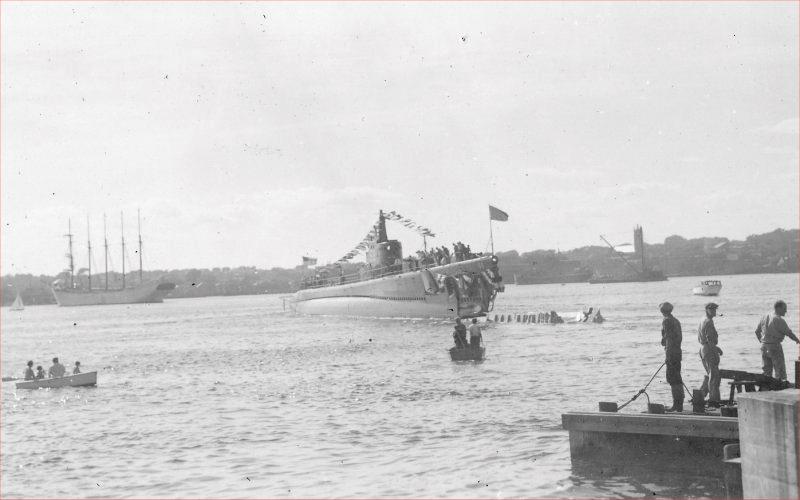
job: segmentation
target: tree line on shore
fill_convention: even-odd
[[[686,239],[676,235],[668,237],[663,243],[645,245],[646,266],[662,270],[667,276],[708,276],[733,274],[797,272],[798,230],[777,229],[773,232],[749,236],[743,241],[733,241],[720,237]],[[314,271],[304,267],[260,269],[252,266],[205,269],[153,270],[143,272],[142,280],[160,279],[177,285],[168,297],[175,298],[276,293],[290,293],[297,290],[301,279]],[[501,272],[507,282],[513,282],[514,275],[533,271],[546,274],[556,280],[560,273],[564,273],[565,262],[594,274],[614,274],[630,272],[628,268],[640,266],[640,256],[631,254],[621,257],[607,246],[586,246],[568,251],[540,250],[520,253],[515,250],[497,253]],[[2,276],[2,305],[11,305],[19,291],[25,305],[56,303],[49,286],[60,276],[18,274]],[[119,287],[121,275],[109,272],[109,288]],[[104,276],[92,276],[92,288],[105,288]],[[133,283],[138,283],[138,271],[133,276]],[[86,280],[86,276],[80,275],[76,280]],[[345,269],[346,274],[354,269]],[[348,268],[356,264],[347,264]]]

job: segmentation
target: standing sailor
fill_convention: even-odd
[[[755,331],[755,335],[761,343],[762,363],[762,373],[766,376],[772,377],[774,372],[774,378],[785,381],[787,378],[784,355],[781,343],[784,337],[788,337],[796,342],[800,343],[797,337],[788,326],[783,318],[787,310],[787,304],[779,299],[774,305],[774,314],[766,314],[759,323]]]
[[[720,358],[722,351],[718,346],[718,333],[713,322],[718,306],[716,303],[711,302],[705,305],[705,316],[700,325],[698,331],[698,340],[701,345],[700,355],[703,366],[707,374],[704,378],[701,388],[704,398],[708,393],[708,407],[720,407],[720,381],[721,383],[719,368]]]
[[[684,393],[681,372],[682,351],[681,347],[682,337],[682,331],[680,322],[672,315],[673,305],[667,301],[659,305],[659,308],[664,317],[662,324],[662,335],[661,344],[665,349],[666,378],[668,383],[671,387],[673,402],[673,406],[665,411],[672,412],[683,412]]]
[[[473,350],[479,348],[482,338],[482,334],[481,329],[477,322],[477,318],[473,318],[471,326],[469,327],[470,339],[470,346]]]
[[[457,348],[465,348],[468,346],[466,337],[467,331],[466,326],[462,324],[461,318],[456,318],[456,323],[453,334],[454,340]]]

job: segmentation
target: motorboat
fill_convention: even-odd
[[[721,281],[717,280],[706,280],[700,282],[700,284],[692,289],[692,293],[695,295],[708,296],[716,296],[720,293],[722,286]]]

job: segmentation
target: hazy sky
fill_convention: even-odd
[[[509,212],[510,221],[494,224],[495,249],[571,248],[599,242],[601,232],[616,242],[630,242],[632,226],[642,224],[647,242],[659,242],[669,235],[745,237],[750,234],[798,226],[798,70],[798,6],[796,2],[377,3],[173,2],[1,2],[2,108],[1,166],[2,273],[56,273],[65,267],[67,221],[72,218],[78,265],[85,266],[86,216],[90,216],[95,263],[102,265],[102,220],[107,212],[113,263],[119,268],[120,211],[126,212],[125,235],[132,244],[136,237],[136,208],[142,209],[145,269],[251,265],[288,267],[299,264],[302,254],[334,261],[358,244],[382,209],[399,212],[436,232],[439,245],[461,240],[478,250],[489,249],[488,203]],[[389,235],[402,240],[407,254],[421,247],[421,238],[398,224],[389,224]]]

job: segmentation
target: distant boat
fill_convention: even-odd
[[[142,303],[161,303],[166,295],[176,287],[173,283],[162,282],[158,280],[143,281],[141,226],[139,222],[138,254],[139,258],[139,283],[133,286],[126,286],[125,263],[125,247],[124,230],[122,238],[122,283],[121,288],[109,288],[108,277],[108,242],[105,233],[105,221],[104,225],[105,273],[105,288],[92,288],[91,259],[91,239],[88,240],[88,282],[86,286],[78,286],[74,274],[74,263],[72,247],[71,221],[66,236],[68,240],[68,264],[69,282],[60,279],[53,283],[52,292],[59,306],[63,307],[76,306]]]
[[[716,296],[720,293],[722,286],[721,281],[715,280],[705,280],[691,290],[694,295],[709,296]]]
[[[483,360],[485,352],[485,347],[471,348],[473,347],[461,348],[452,347],[449,351],[450,355],[452,361],[467,361],[471,360],[475,361],[479,361]]]
[[[588,283],[593,284],[623,283],[632,282],[645,282],[666,281],[667,277],[661,271],[650,268],[646,265],[645,258],[645,248],[643,238],[643,232],[641,226],[634,227],[634,247],[635,251],[641,258],[641,269],[639,269],[628,261],[625,257],[623,253],[618,251],[612,244],[601,235],[600,239],[608,245],[623,261],[633,272],[633,274],[624,276],[604,275],[595,275]]]
[[[57,378],[51,378],[20,382],[16,383],[16,389],[29,389],[50,388],[67,387],[92,386],[96,385],[97,379],[97,371],[84,373]]]
[[[24,310],[24,305],[21,297],[19,293],[19,291],[13,303],[10,307],[10,310],[15,311],[19,311]]]

